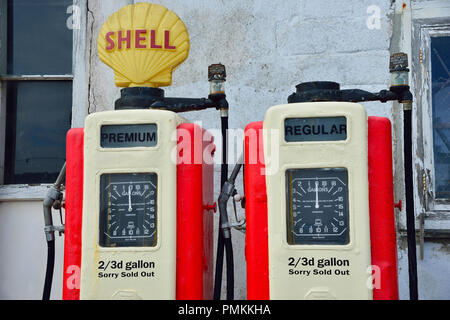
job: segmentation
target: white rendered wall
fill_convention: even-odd
[[[42,299],[46,268],[47,256],[47,246],[43,229],[44,225],[42,201],[27,201],[25,202],[0,202],[0,300],[13,299],[26,300],[30,299],[34,300]],[[62,282],[64,238],[56,235],[55,252],[55,271],[53,279],[51,299],[62,299]],[[59,215],[53,214],[54,223],[59,225]]]

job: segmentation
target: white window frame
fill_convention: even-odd
[[[0,71],[0,93],[0,201],[38,201],[44,199],[51,184],[43,184],[31,185],[25,184],[3,185],[4,179],[5,138],[6,116],[6,92],[4,83],[8,81],[31,80],[49,81],[62,80],[72,80],[72,127],[82,127],[88,108],[90,54],[91,42],[87,40],[92,38],[91,26],[93,22],[92,16],[89,15],[87,0],[74,0],[72,7],[67,8],[67,19],[72,18],[77,19],[73,31],[73,38],[72,75],[38,75],[30,77],[26,77],[14,75],[6,75],[6,56],[7,33],[6,29],[7,23],[7,0],[0,0],[0,65],[5,69]]]
[[[412,38],[411,42],[412,48],[412,69],[413,93],[416,100],[413,111],[413,129],[417,132],[413,132],[415,180],[417,184],[414,189],[415,210],[419,223],[419,228],[426,233],[438,236],[443,234],[447,234],[450,230],[450,201],[435,199],[434,187],[435,183],[433,144],[432,104],[431,81],[431,37],[440,36],[450,36],[450,3],[446,1],[412,2]]]

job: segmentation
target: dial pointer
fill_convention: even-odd
[[[316,192],[315,207],[317,210],[319,207],[318,196],[318,192],[319,182],[317,181],[315,182]]]
[[[128,193],[129,198],[128,196],[129,201],[129,205],[128,210],[130,213],[132,210],[131,199],[131,195],[132,185],[130,185],[128,189],[128,191],[129,195]]]

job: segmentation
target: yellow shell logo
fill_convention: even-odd
[[[190,45],[188,32],[183,22],[175,13],[160,5],[147,3],[138,3],[133,5],[128,5],[111,15],[102,27],[98,39],[98,53],[101,60],[115,71],[115,84],[120,87],[156,87],[167,86],[171,84],[173,70],[187,58]]]

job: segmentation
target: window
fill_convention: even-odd
[[[416,213],[420,216],[421,226],[425,231],[438,234],[450,230],[450,19],[449,15],[442,17],[434,17],[421,7],[417,12],[421,15],[419,19],[413,20],[413,62],[412,66],[415,103],[415,121],[413,125],[416,131],[415,149],[417,158],[415,162],[417,186],[415,190]]]
[[[431,57],[431,79],[432,113],[433,142],[434,180],[435,189],[434,198],[438,201],[443,201],[450,200],[450,31],[448,35],[445,33],[440,36],[431,36],[430,40],[431,44],[430,53]]]
[[[67,25],[67,9],[73,4],[71,0],[0,0],[0,9],[2,17],[0,40],[1,55],[0,70],[2,114],[5,130],[0,136],[4,138],[4,159],[3,184],[37,184],[54,182],[65,160],[65,135],[71,126],[72,106],[72,46],[73,40],[72,31]]]

